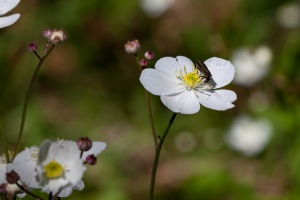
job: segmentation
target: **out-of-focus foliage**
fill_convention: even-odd
[[[22,142],[23,146],[39,145],[46,138],[54,140],[60,138],[75,140],[80,136],[88,136],[93,139],[107,142],[108,147],[99,157],[98,164],[89,168],[84,181],[87,187],[81,192],[75,191],[69,199],[99,199],[112,200],[147,199],[154,150],[144,95],[144,90],[138,80],[140,73],[133,56],[124,53],[124,45],[128,40],[139,39],[143,50],[153,50],[157,57],[149,63],[152,68],[159,57],[183,55],[193,59],[199,58],[203,60],[215,56],[231,60],[233,53],[242,48],[255,49],[265,45],[273,55],[266,74],[260,80],[248,86],[231,83],[227,88],[235,91],[238,96],[235,108],[222,112],[201,108],[200,112],[194,115],[179,115],[176,119],[164,146],[158,169],[156,192],[157,199],[198,199],[221,200],[228,199],[267,200],[300,199],[300,173],[300,100],[300,49],[299,2],[278,0],[173,0],[161,15],[150,17],[141,7],[141,1],[112,0],[108,1],[90,0],[86,1],[76,0],[65,1],[51,0],[43,1],[31,0],[21,2],[14,12],[21,12],[21,17],[17,23],[10,27],[0,30],[0,107],[4,132],[7,136],[9,147],[14,147],[19,127],[24,99],[31,76],[38,61],[34,54],[27,51],[27,44],[34,41],[38,44],[38,52],[42,55],[46,42],[41,33],[46,28],[63,28],[68,34],[68,40],[56,47],[44,64],[35,86],[29,105],[24,135]],[[270,139],[261,153],[248,157],[229,147],[225,139],[235,119],[244,115],[251,116],[252,120],[266,119],[272,128]],[[162,133],[172,113],[161,103],[158,97],[151,96],[153,111],[157,132]],[[287,18],[295,21],[293,26],[286,26],[282,15],[283,9],[291,5],[295,7],[296,13],[286,12]]]

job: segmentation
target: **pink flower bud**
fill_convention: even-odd
[[[138,54],[136,53],[140,50],[141,46],[140,43],[136,38],[135,40],[129,41],[125,44],[125,51],[130,54]]]
[[[18,174],[13,170],[11,172],[7,173],[6,172],[6,177],[7,183],[12,184],[14,184],[18,182],[20,178]]]
[[[48,39],[49,39],[50,36],[52,32],[50,29],[47,29],[43,31],[43,36]]]
[[[144,55],[146,59],[150,60],[154,58],[155,57],[155,53],[152,51],[146,51]]]
[[[92,155],[88,155],[86,158],[86,163],[90,164],[91,165],[95,165],[97,162],[97,158],[93,155],[95,154],[90,154]]]
[[[28,50],[31,51],[36,51],[37,47],[37,45],[34,41],[33,43],[28,44]]]
[[[87,137],[82,137],[78,139],[77,143],[78,147],[80,150],[81,151],[87,151],[91,149],[92,145],[92,141]]]
[[[53,29],[55,30],[52,30],[50,35],[49,37],[49,41],[53,44],[55,45],[63,42],[67,39],[67,35],[66,32],[62,31],[64,30],[59,30]]]
[[[146,67],[148,64],[148,60],[144,59],[142,59],[141,58],[140,63],[142,67]]]

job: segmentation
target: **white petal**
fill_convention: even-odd
[[[145,88],[147,90],[151,93],[155,95],[166,95],[183,92],[184,88],[179,86],[180,80],[174,77],[164,73],[155,69],[144,69],[141,74],[140,79],[140,81]]]
[[[215,83],[213,84],[214,86],[214,88],[219,88],[224,86],[230,83],[233,79],[235,71],[235,69],[231,62],[220,58],[212,57],[214,58],[210,58],[204,62],[207,67],[211,73],[212,74],[212,78]]]
[[[17,21],[19,19],[20,15],[21,14],[13,14],[13,15],[2,17],[0,17],[0,28],[3,28],[11,25]]]
[[[187,72],[191,72],[194,68],[194,64],[189,58],[182,56],[177,56],[176,58],[181,67],[181,69],[184,69],[184,67],[186,68]]]
[[[102,142],[93,142],[92,144],[92,148],[88,151],[84,152],[82,158],[84,158],[85,160],[86,156],[93,154],[95,156],[99,155],[104,149],[105,151],[106,145],[107,147],[106,143]]]
[[[175,95],[161,96],[161,100],[165,106],[166,106],[171,110],[176,113],[189,114],[193,114],[199,111],[200,107],[200,105],[198,101],[194,92],[195,91],[185,91],[183,92]]]
[[[75,190],[79,190],[79,191],[83,189],[84,188],[84,184],[82,180],[81,180],[74,186],[68,186],[63,189],[62,190],[59,194],[58,196],[61,197],[67,197],[71,195],[74,189]]]
[[[197,93],[198,95],[199,102],[204,106],[211,109],[216,110],[226,110],[234,107],[234,106],[231,102],[235,100],[236,99],[236,95],[233,91],[227,90],[218,90],[214,91],[212,90],[210,91],[200,91]]]
[[[19,4],[20,0],[0,0],[0,15],[4,15],[5,14],[11,10]]]
[[[176,76],[175,74],[176,70],[178,72],[182,69],[180,65],[177,61],[176,58],[170,57],[163,57],[157,61],[155,65],[155,69],[156,69],[167,74],[171,76]]]

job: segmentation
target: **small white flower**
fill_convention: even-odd
[[[233,79],[235,70],[233,65],[229,61],[219,58],[214,57],[209,59],[204,62],[211,74],[211,78],[207,83],[203,73],[196,69],[194,63],[189,58],[182,56],[177,56],[176,58],[170,57],[166,57],[159,59],[155,65],[155,69],[146,69],[142,71],[140,78],[142,85],[151,93],[155,95],[159,95],[163,104],[176,113],[189,114],[193,114],[199,111],[200,107],[200,104],[208,108],[216,110],[226,110],[234,107],[235,106],[231,103],[237,99],[235,92],[228,90],[215,90],[230,83]]]
[[[4,157],[0,156],[0,188],[5,190],[4,194],[5,192],[6,199],[11,199],[15,197],[16,194],[19,198],[22,198],[26,196],[26,192],[25,194],[16,184],[8,184],[6,180],[7,167],[6,160]],[[22,184],[21,181],[20,184]]]
[[[0,15],[4,15],[5,14],[11,10],[19,4],[20,0],[1,0],[0,3]],[[11,25],[17,21],[19,19],[20,15],[21,14],[17,13],[15,14],[3,17],[0,17],[0,28],[3,28]]]
[[[260,47],[254,49],[246,48],[241,48],[235,51],[232,56],[232,60],[231,60],[233,64],[236,68],[236,73],[235,77],[233,81],[237,84],[245,86],[251,86],[259,81],[264,78],[267,74],[269,70],[273,55],[269,47],[264,46],[260,46]]]
[[[76,142],[62,141],[53,142],[46,140],[48,141],[43,142],[40,148],[38,156],[37,169],[37,179],[44,191],[49,192],[55,193],[67,187],[74,187],[80,182],[84,172],[86,168],[83,164],[82,160],[79,157],[79,151]]]
[[[12,163],[9,163],[7,166],[6,171],[9,172],[13,170],[18,173],[22,182],[26,184],[29,188],[40,188],[40,186],[35,177],[35,170],[37,161],[38,153],[38,147],[32,146],[34,147],[27,148],[23,151],[18,154],[17,155],[14,159]]]
[[[251,117],[245,116],[241,116],[236,118],[231,127],[228,133],[225,138],[225,140],[229,146],[247,156],[254,156],[260,153],[266,146],[270,139],[271,135],[272,127],[269,121],[264,119],[258,120],[253,120],[249,118]]]

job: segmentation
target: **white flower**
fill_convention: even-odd
[[[40,184],[36,181],[35,172],[38,154],[38,147],[32,146],[34,147],[27,148],[23,151],[18,154],[17,155],[14,159],[13,162],[8,164],[6,170],[7,172],[11,172],[13,170],[18,173],[22,182],[27,186],[30,188],[40,188]]]
[[[239,49],[234,52],[232,56],[232,60],[231,60],[233,64],[236,68],[236,74],[234,80],[235,83],[246,86],[251,86],[262,79],[266,76],[269,70],[270,64],[272,60],[272,54],[271,49],[265,46],[261,46],[255,49],[245,48],[243,48]]]
[[[174,4],[176,0],[140,0],[141,6],[142,8],[148,16],[153,17],[157,17],[161,15],[166,11]]]
[[[6,180],[7,167],[6,160],[4,157],[0,156],[0,188],[6,191],[0,191],[4,193],[5,193],[6,200],[7,199],[13,199],[15,196],[16,195],[20,198],[21,198],[25,197],[26,193],[25,193],[15,184],[8,184]],[[21,185],[21,182],[20,183]]]
[[[231,127],[228,133],[225,138],[225,140],[229,146],[247,156],[254,156],[261,152],[265,147],[270,140],[272,128],[270,122],[264,119],[256,120],[249,119],[251,118],[247,116],[241,116],[236,118]]]
[[[299,3],[294,2],[292,3],[283,4],[282,7],[281,5],[277,11],[277,18],[279,25],[280,25],[284,28],[289,28],[291,29],[299,27],[300,23],[300,7]]]
[[[177,56],[176,58],[170,57],[166,57],[159,59],[155,65],[155,69],[146,69],[142,71],[140,78],[142,85],[151,93],[155,95],[159,95],[163,104],[175,113],[190,114],[198,112],[200,108],[200,104],[208,108],[216,110],[226,110],[234,107],[235,106],[231,103],[236,100],[236,95],[233,91],[227,90],[215,90],[230,83],[233,79],[235,70],[233,65],[229,61],[219,58],[214,57],[209,59],[204,62],[212,76],[207,83],[203,73],[196,69],[194,63],[189,59],[183,56]]]
[[[19,4],[20,0],[0,0],[0,15],[4,15],[5,14],[11,10]],[[11,25],[17,21],[19,19],[20,15],[21,14],[17,13],[15,14],[3,17],[0,17],[0,28],[3,28]]]
[[[79,151],[76,142],[62,141],[52,142],[48,140],[43,142],[40,148],[38,156],[37,169],[37,178],[44,191],[49,192],[55,193],[67,187],[75,187],[81,180],[83,173],[86,169],[82,161],[79,157]]]

